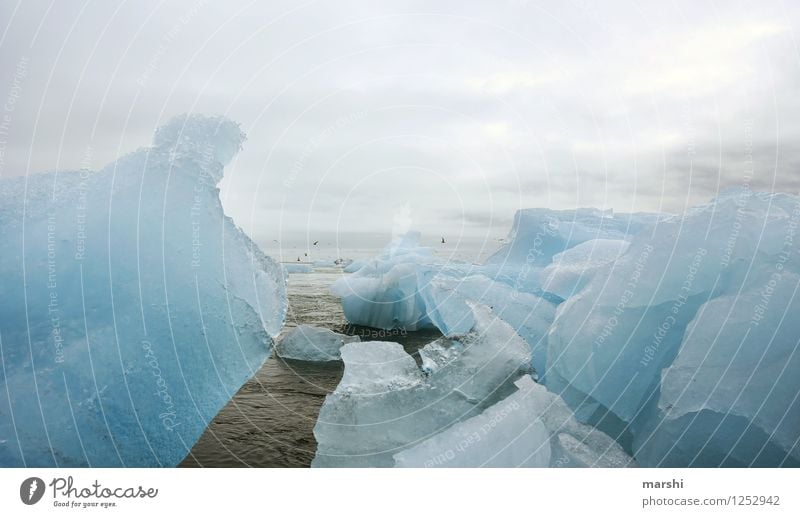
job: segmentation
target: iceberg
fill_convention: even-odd
[[[800,314],[800,299],[797,295],[800,278],[799,272],[780,268],[762,266],[750,271],[741,293],[724,295],[704,303],[688,326],[675,360],[662,372],[657,414],[638,435],[634,445],[636,453],[649,465],[670,466],[703,466],[712,465],[746,467],[800,466],[800,380],[796,374],[800,369],[800,343],[797,327],[785,321],[791,315]],[[772,309],[759,309],[767,300]]]
[[[529,376],[524,376],[515,382],[517,391],[480,414],[453,426],[421,443],[394,455],[396,467],[635,467],[634,461],[616,442],[596,429],[576,421],[572,412],[558,396],[549,392]]]
[[[424,273],[430,276],[433,271],[451,270],[456,269],[462,271],[472,266],[465,264],[446,264],[436,259],[431,248],[418,246],[420,236],[419,232],[410,232],[394,239],[383,251],[380,255],[369,261],[363,263],[357,271],[338,280],[331,287],[331,293],[340,298],[345,316],[350,323],[388,330],[399,329],[410,331],[435,327],[426,313],[425,303],[421,293],[427,286],[420,283],[420,274]]]
[[[350,308],[347,317],[373,325],[435,326],[446,336],[419,351],[426,384],[476,404],[447,423],[443,419],[425,426],[422,434],[405,434],[392,444],[393,456],[402,465],[425,465],[433,457],[453,456],[449,464],[515,464],[503,456],[488,458],[479,446],[461,455],[447,449],[506,406],[494,407],[467,390],[469,373],[459,377],[456,370],[481,371],[478,362],[468,364],[460,354],[464,339],[478,327],[476,304],[485,305],[499,324],[497,339],[504,340],[510,331],[528,343],[533,377],[556,398],[558,411],[536,410],[547,431],[551,457],[573,465],[626,465],[632,456],[642,466],[800,466],[800,389],[798,341],[800,329],[790,316],[798,311],[800,198],[791,195],[755,193],[745,188],[725,191],[712,201],[672,216],[661,214],[620,214],[592,209],[565,211],[530,209],[518,212],[508,243],[481,266],[443,264],[424,249],[417,249],[413,234],[397,240],[382,256],[361,266],[356,274],[337,286]],[[546,418],[556,413],[572,432],[555,431]],[[500,393],[490,398],[501,404]]]
[[[276,354],[280,357],[287,359],[324,362],[329,361],[336,361],[341,359],[340,350],[343,344],[360,341],[359,336],[350,336],[339,334],[327,329],[308,325],[300,325],[290,331],[279,339],[275,346]]]
[[[424,347],[420,352],[425,366],[424,372],[399,344],[383,342],[350,343],[343,346],[341,353],[345,368],[342,380],[334,392],[327,396],[314,429],[318,447],[312,467],[394,467],[394,454],[427,439],[453,424],[471,417],[513,392],[515,380],[530,370],[530,350],[526,343],[505,323],[485,307],[475,306],[475,329],[459,340],[439,340]]]
[[[388,391],[394,391],[417,387],[423,384],[423,377],[413,358],[407,354],[399,343],[374,341],[358,345],[347,346],[342,351],[341,356],[345,363],[346,369],[336,390],[349,396],[355,395],[379,396]]]
[[[0,354],[3,366],[0,377],[5,388],[0,395],[0,466],[53,467],[173,466],[180,462],[217,412],[262,364],[282,326],[286,310],[285,277],[279,265],[267,256],[224,214],[217,187],[225,167],[239,150],[245,137],[238,125],[223,118],[190,115],[176,118],[158,130],[152,146],[134,152],[97,171],[58,172],[3,180],[0,192],[0,233],[3,247],[0,262]]]
[[[595,270],[580,291],[560,305],[548,336],[547,387],[563,396],[583,421],[595,424],[631,449],[642,466],[685,465],[699,466],[795,464],[799,436],[797,396],[800,390],[796,375],[786,375],[784,369],[796,368],[799,327],[783,314],[797,306],[793,298],[798,285],[798,242],[794,237],[800,216],[800,200],[793,195],[756,193],[741,189],[725,192],[715,200],[658,223],[649,231],[636,234],[622,257]]]
[[[483,266],[438,260],[431,249],[419,246],[420,233],[410,232],[394,239],[377,258],[360,263],[356,273],[340,278],[331,288],[332,293],[341,298],[346,318],[352,323],[378,328],[414,330],[437,327],[448,338],[457,338],[467,334],[475,325],[471,304],[487,305],[498,316],[511,326],[529,345],[533,354],[532,364],[538,376],[543,376],[546,368],[546,335],[554,319],[557,300],[544,297],[547,293],[535,294],[518,290],[506,283],[500,282],[482,274]],[[609,246],[603,242],[594,246],[605,251]],[[596,251],[589,257],[596,257],[601,253]]]
[[[483,270],[484,274],[506,283],[518,290],[536,293],[541,290],[543,269],[551,263],[556,255],[588,241],[597,240],[630,240],[644,228],[648,228],[669,216],[662,214],[639,213],[623,214],[592,208],[581,208],[573,210],[553,210],[541,208],[531,208],[517,211],[506,244],[486,260]]]

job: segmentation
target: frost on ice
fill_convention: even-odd
[[[323,362],[340,360],[340,348],[347,343],[360,341],[359,336],[350,336],[339,334],[328,329],[306,325],[300,325],[290,331],[279,339],[275,346],[276,354],[283,358],[306,361],[314,361]]]
[[[8,387],[0,396],[0,464],[7,466],[165,466],[178,464],[221,407],[261,365],[283,323],[286,303],[283,271],[224,215],[216,186],[226,165],[240,149],[244,136],[237,124],[222,118],[183,115],[158,130],[152,147],[140,149],[97,171],[60,172],[3,180],[0,192],[0,231],[3,247],[0,268],[0,336],[2,347],[2,383]]]

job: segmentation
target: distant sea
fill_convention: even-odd
[[[388,243],[388,238],[386,242],[369,244],[362,246],[355,246],[341,247],[334,242],[320,240],[315,246],[312,241],[308,243],[282,244],[273,242],[260,243],[261,248],[265,253],[281,262],[296,262],[311,263],[315,261],[327,261],[339,259],[363,259],[373,257],[379,254]],[[458,240],[441,242],[441,238],[437,239],[422,239],[421,245],[432,248],[438,256],[444,259],[474,263],[482,263],[503,245],[502,239],[497,238],[489,240]]]

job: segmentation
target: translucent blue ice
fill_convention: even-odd
[[[415,323],[414,328],[432,324],[452,339],[469,332],[475,323],[471,303],[485,304],[528,343],[537,380],[566,401],[578,420],[595,426],[613,438],[643,466],[800,465],[800,327],[797,322],[800,281],[800,198],[791,195],[755,193],[745,188],[725,191],[718,198],[674,216],[659,214],[618,214],[592,209],[565,211],[530,209],[519,211],[507,243],[483,265],[471,267],[442,263],[429,254],[417,251],[409,240],[395,247],[401,255],[385,254],[340,283],[352,287],[345,304],[347,317],[375,326]],[[424,369],[433,372],[442,353],[434,343],[421,352]],[[426,453],[444,447],[441,435]],[[564,446],[575,445],[568,436],[560,438]]]
[[[153,146],[133,152],[98,171],[60,172],[3,180],[0,192],[0,292],[0,339],[2,360],[0,404],[0,466],[170,466],[180,462],[217,412],[262,364],[283,322],[286,306],[284,273],[224,214],[217,187],[225,166],[238,151],[245,137],[238,125],[223,118],[183,116],[158,129]]]

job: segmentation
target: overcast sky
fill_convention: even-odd
[[[0,1],[0,100],[15,97],[0,172],[1,177],[88,166],[95,169],[151,141],[154,128],[184,111],[225,115],[240,122],[249,139],[220,186],[227,213],[260,243],[359,232],[382,240],[402,229],[416,228],[433,237],[493,239],[506,233],[517,208],[594,206],[624,211],[676,211],[713,197],[719,189],[748,182],[755,189],[797,192],[800,187],[800,8],[795,1],[712,2],[466,1],[379,2],[329,1],[212,2],[208,1]]]

